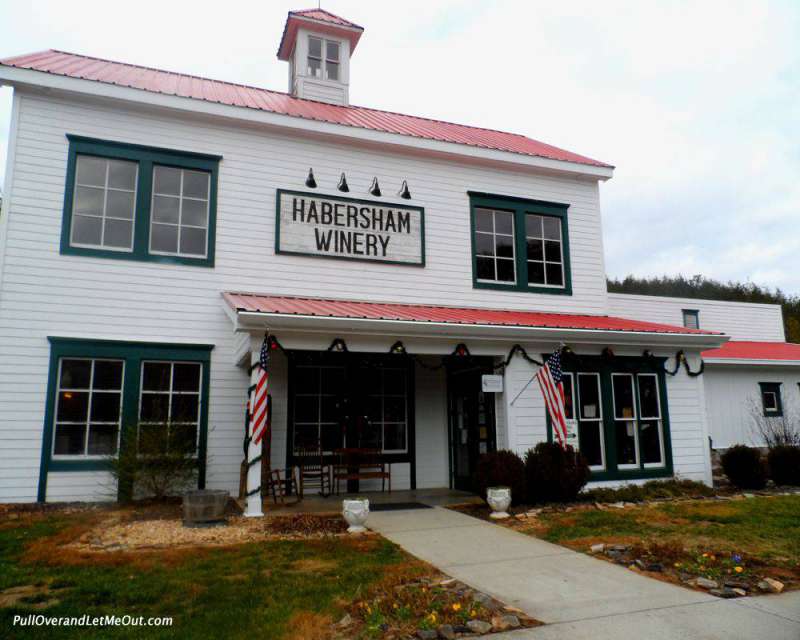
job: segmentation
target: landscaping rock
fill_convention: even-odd
[[[502,631],[517,628],[521,626],[521,624],[517,616],[508,614],[506,615],[494,616],[492,619],[492,628],[496,631]]]
[[[781,582],[777,580],[770,578],[766,578],[759,582],[757,586],[763,591],[774,593],[781,593],[783,590],[785,585]]]
[[[751,586],[747,582],[736,580],[725,580],[723,584],[727,587],[734,589],[738,589],[749,590]]]
[[[644,560],[637,558],[634,562],[635,566],[639,569],[644,570],[646,569],[647,565]]]
[[[463,634],[470,634],[471,630],[465,625],[456,625],[453,627],[457,636]]]
[[[709,594],[722,598],[726,599],[738,597],[738,594],[734,590],[729,588],[724,587],[721,589],[710,589]]]
[[[418,640],[437,640],[438,634],[436,630],[419,629],[416,633]]]
[[[469,620],[466,625],[469,630],[473,633],[482,635],[487,633],[492,630],[492,625],[488,622],[480,620]]]
[[[747,596],[747,592],[745,589],[741,588],[734,588],[732,589],[738,596],[742,597]]]
[[[616,545],[612,545],[611,550],[618,552],[625,552],[629,551],[631,547],[629,545],[619,544],[614,544]]]
[[[335,626],[339,628],[344,628],[350,626],[352,623],[352,617],[348,614],[346,614]]]
[[[499,609],[501,605],[496,601],[489,596],[483,593],[475,593],[473,597],[473,602],[477,603],[485,608],[490,611],[495,611]]]
[[[455,631],[452,625],[446,624],[438,627],[437,631],[438,637],[444,640],[455,640],[457,636]]]
[[[663,564],[656,562],[651,562],[646,565],[646,570],[652,572],[663,572],[664,568]]]
[[[597,543],[599,544],[595,544],[591,545],[590,550],[593,553],[602,553],[605,549],[605,544],[603,543]]]
[[[716,581],[703,577],[699,577],[694,580],[695,586],[705,589],[717,589],[719,585]]]

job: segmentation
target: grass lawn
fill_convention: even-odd
[[[337,621],[351,602],[389,572],[401,571],[405,574],[424,573],[429,568],[405,555],[399,548],[379,537],[359,538],[333,538],[308,541],[264,541],[224,548],[199,548],[131,554],[114,553],[89,561],[62,549],[59,544],[71,536],[70,531],[80,527],[81,516],[53,513],[0,524],[0,591],[24,585],[37,586],[36,592],[10,607],[0,607],[0,637],[7,638],[176,638],[309,638],[324,637],[332,622]],[[51,616],[105,615],[174,616],[173,627],[160,629],[128,627],[107,629],[11,626],[14,614],[42,613]]]

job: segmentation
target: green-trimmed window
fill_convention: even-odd
[[[508,289],[542,293],[571,295],[571,281],[567,211],[568,205],[470,192],[473,259],[473,281],[476,288]]]
[[[775,382],[759,382],[763,413],[764,417],[783,417],[783,412],[781,388],[781,383]]]
[[[47,472],[100,470],[106,468],[106,458],[132,443],[124,442],[125,426],[131,425],[163,431],[164,450],[178,445],[196,450],[200,463],[200,484],[204,486],[207,433],[210,345],[195,345],[122,342],[50,337],[51,355],[41,463],[39,501],[45,500]]]
[[[69,150],[61,244],[61,253],[68,254],[214,266],[217,178],[220,157],[106,141],[68,135]]]
[[[699,329],[699,310],[689,309],[682,309],[683,326],[690,329]]]
[[[589,463],[593,480],[662,477],[672,475],[672,464],[663,361],[629,357],[616,357],[609,359],[581,355],[563,358],[564,375],[565,407],[570,436],[569,442],[583,453]],[[552,431],[548,418],[548,434],[552,442]]]

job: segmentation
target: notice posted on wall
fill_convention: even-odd
[[[278,194],[276,224],[276,252],[394,263],[424,266],[424,209],[420,207],[298,192],[280,190]]]

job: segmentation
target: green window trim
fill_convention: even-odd
[[[107,141],[67,134],[69,145],[60,248],[62,254],[116,259],[213,267],[215,256],[216,219],[218,167],[221,156],[179,151],[119,142]],[[77,159],[78,154],[104,158],[125,160],[137,162],[139,167],[136,189],[132,251],[122,251],[98,248],[72,246],[70,240]],[[150,211],[151,207],[153,170],[154,165],[205,171],[210,173],[207,243],[207,255],[202,257],[150,254]]]
[[[562,360],[563,371],[575,375],[579,373],[600,373],[601,396],[603,411],[603,440],[605,448],[606,468],[601,471],[591,471],[590,482],[614,480],[628,480],[666,478],[673,476],[673,466],[666,380],[663,368],[666,358],[649,358],[617,356],[610,360],[599,356],[565,356]],[[658,383],[658,389],[661,406],[661,413],[664,459],[664,466],[645,468],[641,452],[639,456],[639,467],[632,469],[618,469],[616,454],[616,431],[614,427],[612,373],[647,374],[656,374]],[[554,441],[552,424],[548,414],[546,418],[548,443]],[[639,393],[634,394],[638,416],[642,415],[639,409]],[[636,423],[639,430],[641,419],[637,417]],[[551,354],[543,354],[545,360]]]
[[[683,326],[687,328],[693,328],[698,329],[700,328],[699,317],[699,310],[695,309],[682,309],[682,316]],[[691,326],[689,321],[690,317],[694,319],[694,326]]]
[[[571,269],[568,222],[568,204],[557,203],[479,192],[467,191],[470,201],[470,232],[472,256],[472,276],[474,288],[498,290],[520,291],[553,295],[572,295]],[[487,282],[478,281],[477,267],[475,229],[476,225],[475,212],[476,208],[491,208],[514,212],[514,242],[516,279],[515,283]],[[527,246],[525,234],[525,217],[527,213],[558,218],[561,223],[564,282],[564,287],[552,287],[528,284],[527,263]]]
[[[759,382],[763,416],[766,417],[783,417],[782,388],[782,383],[778,382]],[[776,409],[768,412],[765,400],[765,393],[772,393],[775,395]]]
[[[50,353],[48,381],[37,499],[40,503],[46,501],[48,472],[96,471],[109,469],[107,461],[102,459],[53,459],[52,454],[55,406],[59,360],[66,357],[83,358],[105,358],[123,360],[125,364],[125,374],[122,392],[122,424],[131,424],[138,419],[141,364],[143,360],[164,360],[198,362],[202,364],[198,455],[199,461],[198,488],[205,488],[208,426],[208,406],[210,371],[210,356],[214,345],[161,343],[83,339],[49,336]],[[124,447],[125,443],[121,441],[119,447]]]

